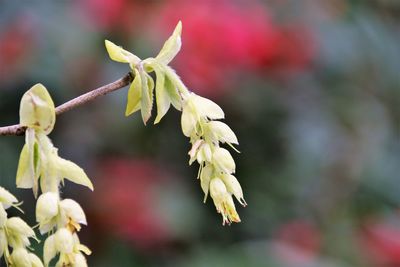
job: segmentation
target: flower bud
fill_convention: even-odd
[[[191,102],[185,102],[187,103],[183,106],[181,118],[181,124],[182,130],[184,135],[188,137],[192,136],[195,133],[197,121],[198,121],[196,113],[191,106]]]
[[[27,127],[32,128],[39,131],[43,131],[45,134],[49,134],[52,130],[54,126],[55,122],[55,107],[53,102],[46,88],[41,84],[36,84],[26,92],[23,96],[21,100],[20,109],[20,124]]]
[[[227,173],[234,173],[236,168],[235,163],[231,155],[228,150],[225,149],[220,147],[217,147],[214,151],[212,160],[214,165],[215,166],[221,171]]]
[[[67,219],[69,219],[76,223],[87,225],[86,217],[84,212],[80,205],[75,201],[71,199],[65,199],[60,202],[60,207],[63,211],[63,212]]]
[[[59,251],[62,253],[66,253],[66,254],[74,252],[73,251],[73,247],[74,245],[72,233],[67,229],[65,228],[60,228],[55,234],[55,245],[58,251]]]
[[[23,267],[32,267],[32,266],[30,258],[28,251],[24,248],[20,247],[13,250],[11,257],[12,266]]]
[[[30,226],[25,223],[21,218],[17,217],[11,217],[6,221],[6,225],[8,236],[8,241],[10,246],[14,248],[22,246],[28,246],[30,245],[29,238],[31,237],[35,237],[34,231],[32,230]]]
[[[76,253],[75,255],[74,253],[74,262],[75,262],[74,266],[77,267],[85,267],[89,266],[87,264],[86,258],[80,253]]]
[[[200,117],[206,117],[210,119],[223,119],[224,117],[224,113],[222,109],[214,102],[208,99],[192,93],[190,97],[190,99],[192,102],[197,112]]]
[[[4,209],[8,209],[13,203],[17,203],[18,201],[15,197],[14,195],[13,195],[8,191],[2,187],[0,187],[0,203],[3,205]]]
[[[39,257],[32,253],[29,253],[29,259],[31,263],[31,267],[43,267],[43,264]]]
[[[59,210],[59,197],[57,193],[51,192],[46,192],[39,197],[37,201],[36,210],[36,219],[40,224],[49,222],[52,218],[58,214]]]
[[[209,134],[210,134],[213,141],[216,142],[221,141],[219,142],[225,143],[238,144],[238,141],[236,135],[228,125],[222,122],[218,121],[211,121],[206,124],[209,128]]]
[[[228,192],[232,193],[240,203],[241,204],[244,206],[246,206],[247,205],[243,197],[243,192],[241,187],[240,184],[235,176],[228,174],[222,174],[221,177],[227,188]]]
[[[239,214],[237,214],[233,200],[224,183],[220,178],[213,178],[210,183],[210,194],[213,199],[215,205],[217,210],[223,217],[223,224],[232,222],[240,222]]]

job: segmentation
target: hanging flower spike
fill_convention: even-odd
[[[65,178],[71,181],[88,187],[93,191],[93,186],[86,174],[80,167],[73,163],[58,156],[57,150],[47,136],[51,132],[54,127],[55,121],[55,109],[54,104],[46,88],[40,84],[36,84],[24,94],[21,100],[20,111],[20,125],[27,127],[26,134],[26,143],[22,149],[18,166],[16,181],[17,187],[22,188],[32,188],[36,197],[38,193],[38,182],[40,176],[42,192],[57,191],[59,182],[58,179],[62,180]]]
[[[189,165],[196,161],[200,164],[199,174],[200,183],[205,195],[204,202],[209,192],[214,201],[217,211],[222,214],[223,223],[240,222],[232,196],[234,195],[242,205],[246,206],[241,186],[233,174],[236,168],[235,163],[229,151],[219,146],[220,143],[226,143],[237,151],[232,145],[238,144],[237,137],[229,126],[222,122],[215,120],[224,119],[224,112],[217,104],[210,100],[190,92],[172,68],[168,65],[181,49],[181,41],[182,23],[179,21],[173,33],[164,44],[160,52],[155,58],[151,57],[143,60],[129,52],[107,40],[104,43],[111,59],[115,61],[129,64],[134,78],[128,92],[125,116],[129,116],[140,109],[144,125],[150,119],[155,88],[155,93],[157,108],[157,116],[154,123],[158,123],[167,112],[172,104],[176,109],[182,111],[181,122],[182,131],[185,136],[189,137],[192,147],[188,153],[190,157]],[[149,76],[149,72],[155,72],[156,80],[155,87],[153,79]]]
[[[57,266],[87,266],[86,260],[82,253],[90,254],[90,250],[79,242],[77,234],[82,224],[87,225],[86,217],[80,205],[72,199],[61,199],[59,189],[64,183],[64,178],[93,190],[93,186],[83,169],[74,163],[58,156],[58,152],[47,135],[53,130],[55,122],[55,109],[54,104],[46,88],[39,83],[25,93],[21,100],[20,113],[20,124],[26,127],[26,142],[21,153],[16,179],[17,187],[24,188],[32,188],[36,198],[40,189],[42,193],[38,198],[36,205],[36,218],[41,234],[53,232],[45,241],[44,252],[45,267],[49,265],[51,259],[60,253]],[[16,218],[6,220],[7,233],[13,234],[8,237],[8,242],[13,248],[29,245],[29,237],[33,236],[33,231]],[[16,266],[32,266],[26,264],[28,257],[24,251],[16,250],[12,254],[10,260]],[[113,57],[124,61],[124,56],[130,60],[134,60],[134,56],[127,54],[120,54]],[[15,201],[9,196],[3,199],[8,199],[8,203]]]

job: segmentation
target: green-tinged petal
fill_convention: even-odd
[[[19,160],[17,173],[16,180],[16,184],[18,188],[32,188],[34,183],[34,178],[30,170],[30,159],[29,155],[28,146],[25,144],[21,152]]]
[[[228,191],[233,194],[240,203],[244,206],[246,206],[247,205],[244,199],[243,194],[242,188],[241,188],[240,184],[235,176],[228,174],[225,174],[221,175],[221,179],[222,179],[226,186]]]
[[[159,62],[166,65],[174,58],[181,48],[181,39],[182,25],[181,21],[179,21],[175,28],[175,29],[173,33],[167,40],[164,44],[162,48],[156,58]]]
[[[223,148],[219,147],[217,147],[214,151],[212,158],[212,161],[215,167],[217,167],[219,170],[228,174],[236,172],[235,171],[235,163],[229,151]]]
[[[18,217],[10,217],[6,222],[7,235],[9,244],[11,247],[15,248],[23,246],[29,246],[30,244],[29,238],[35,237],[34,231],[32,229],[27,223],[20,218]]]
[[[42,131],[46,134],[50,133],[54,127],[55,121],[55,109],[54,104],[46,88],[41,84],[36,84],[27,91],[23,96],[21,100],[20,109],[20,124],[27,127]]]
[[[2,228],[1,230],[0,228],[0,258],[2,257],[6,249],[7,245],[7,239],[5,231],[6,230]]]
[[[136,56],[129,52],[125,50],[121,47],[116,45],[110,41],[106,40],[105,41],[105,45],[108,53],[111,59],[118,62],[125,63],[131,63],[135,65],[139,63],[140,59]]]
[[[62,253],[68,254],[73,252],[74,244],[73,236],[71,232],[66,228],[59,228],[55,234],[55,243],[57,250],[61,252]]]
[[[200,179],[201,187],[205,195],[203,200],[205,203],[208,195],[210,182],[213,171],[212,166],[210,165],[206,165],[206,166],[202,168],[202,171],[200,175]]]
[[[135,69],[135,77],[129,89],[127,99],[127,105],[125,115],[128,116],[140,109],[140,105],[142,93],[141,86],[141,77],[139,74],[138,70]]]
[[[91,255],[92,251],[86,246],[82,244],[78,244],[77,247],[78,250],[81,251],[87,255]]]
[[[2,205],[0,205],[0,228],[1,230],[4,226],[6,222],[7,218],[7,213]]]
[[[39,257],[32,253],[29,253],[29,259],[31,263],[31,267],[43,267],[43,264]]]
[[[18,202],[17,198],[13,195],[7,190],[2,187],[0,187],[0,202],[2,205],[4,209],[6,209],[10,207],[13,204]]]
[[[194,115],[193,111],[190,106],[189,103],[187,103],[182,110],[181,123],[182,130],[184,135],[188,137],[190,137],[193,133],[195,130],[195,129],[197,122],[195,114]]]
[[[58,193],[52,192],[48,192],[41,194],[37,201],[36,208],[36,221],[41,225],[45,225],[51,221],[59,212],[59,198]],[[41,232],[43,232],[42,229]]]
[[[65,199],[61,201],[60,206],[60,207],[64,214],[66,218],[66,223],[71,220],[72,221],[76,223],[87,225],[86,217],[84,212],[80,205],[75,201],[71,199]]]
[[[211,136],[212,134],[212,141],[216,142],[221,141],[219,142],[225,143],[238,144],[238,141],[236,135],[228,125],[222,122],[218,121],[211,121],[207,123],[209,127],[210,133]]]
[[[190,94],[189,91],[182,81],[181,79],[172,68],[168,66],[164,66],[165,70],[166,77],[168,78],[173,85],[174,86],[170,88],[174,88],[176,92],[175,94],[178,94],[178,99],[189,97]],[[180,110],[179,108],[176,109]],[[174,93],[174,91],[171,92]]]
[[[214,102],[206,98],[197,95],[193,93],[192,94],[191,98],[195,107],[198,112],[199,116],[203,117],[207,117],[214,120],[215,119],[223,119],[224,117],[224,113],[222,109]]]
[[[46,240],[45,241],[43,251],[43,257],[45,266],[48,266],[51,260],[56,256],[57,252],[54,234],[49,236],[48,236]]]
[[[66,160],[58,156],[57,165],[58,170],[61,177],[61,178],[65,178],[73,182],[87,187],[93,191],[93,185],[89,178],[87,176],[83,169],[74,163],[68,160]]]
[[[139,75],[141,76],[141,89],[142,93],[141,104],[141,113],[143,121],[145,125],[151,116],[152,107],[153,103],[153,90],[148,86],[151,85],[151,81],[148,79],[151,78],[148,74],[143,71],[139,71]]]
[[[11,257],[12,266],[21,267],[32,267],[32,266],[28,251],[24,248],[20,247],[13,250]]]
[[[85,258],[81,253],[78,253],[74,254],[74,266],[77,267],[86,267],[88,266]]]
[[[165,74],[164,70],[160,67],[158,66],[154,66],[154,68],[156,75],[156,95],[157,111],[157,115],[154,124],[157,124],[167,112],[169,110],[171,102],[167,90],[165,86]]]
[[[182,99],[175,85],[173,84],[168,76],[165,76],[165,89],[169,97],[171,104],[178,110],[182,110]]]

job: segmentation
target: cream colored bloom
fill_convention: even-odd
[[[210,180],[210,194],[213,199],[215,205],[217,210],[223,217],[223,224],[227,223],[228,225],[232,222],[240,222],[240,218],[237,212],[231,195],[228,191],[224,183],[220,178],[217,177]]]
[[[60,206],[62,212],[61,213],[61,218],[62,224],[69,228],[73,231],[78,230],[76,231],[80,231],[81,227],[80,224],[87,225],[86,217],[84,212],[80,205],[75,201],[71,199],[65,199],[61,201]]]
[[[39,224],[39,229],[42,235],[43,234],[49,231],[56,225],[57,221],[56,217],[59,212],[59,197],[58,193],[52,192],[48,192],[43,194],[38,198],[36,206],[36,220]]]
[[[15,248],[20,247],[25,247],[30,245],[29,237],[30,238],[35,238],[35,236],[34,232],[30,226],[20,218],[18,217],[12,217],[8,219],[7,220],[5,226],[7,230],[6,233],[7,233],[7,237],[8,243],[11,247]]]
[[[0,202],[4,208],[5,209],[7,209],[14,204],[18,202],[14,195],[13,195],[8,191],[2,187],[0,187]]]
[[[44,260],[45,266],[48,266],[51,260],[58,254],[60,254],[60,256],[56,266],[87,266],[86,260],[82,253],[82,252],[89,256],[91,253],[90,249],[80,243],[78,236],[76,234],[72,234],[69,229],[65,228],[61,228],[54,234],[49,236],[46,240],[44,246]]]

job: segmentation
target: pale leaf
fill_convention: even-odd
[[[173,33],[167,40],[164,44],[162,48],[156,58],[159,63],[167,65],[174,58],[179,51],[181,47],[181,39],[182,25],[181,21],[179,21],[175,28],[174,32]]]

